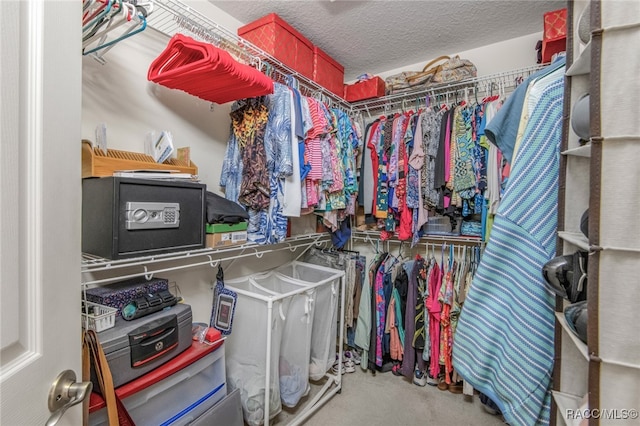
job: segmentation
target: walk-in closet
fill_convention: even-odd
[[[0,236],[1,327],[0,418],[1,425],[323,425],[637,425],[640,408],[640,333],[633,327],[640,295],[639,228],[634,209],[640,204],[638,97],[640,3],[634,0],[404,1],[28,0],[0,1]]]

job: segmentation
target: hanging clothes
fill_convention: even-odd
[[[543,265],[556,254],[557,211],[554,207],[557,199],[559,168],[559,150],[562,128],[564,60],[560,59],[562,65],[551,71],[553,79],[541,89],[538,103],[531,111],[528,125],[492,228],[491,235],[461,312],[454,340],[453,355],[454,367],[463,378],[498,405],[507,422],[511,424],[548,424],[551,404],[550,382],[553,365],[554,345],[554,309],[555,299],[546,288],[540,272]],[[512,110],[503,107],[496,118],[504,123],[500,113]],[[519,371],[517,385],[513,379],[513,371]],[[501,127],[510,129],[518,125],[505,124]]]
[[[247,232],[248,240],[260,244],[272,244],[284,241],[287,235],[289,217],[298,217],[304,214],[315,213],[322,217],[323,223],[335,234],[349,228],[347,216],[355,214],[355,204],[358,188],[356,161],[361,151],[361,137],[358,128],[344,110],[330,109],[320,101],[302,96],[296,88],[274,83],[273,94],[260,98],[241,100],[234,103],[230,113],[232,124],[220,180],[226,198],[243,205],[249,213]]]
[[[441,320],[442,304],[439,299],[439,294],[443,278],[443,273],[441,267],[444,261],[442,260],[440,265],[434,263],[429,279],[428,286],[428,296],[425,302],[429,315],[429,332],[431,349],[429,367],[429,373],[431,377],[436,378],[439,376],[440,370],[439,360],[440,356],[440,348]]]
[[[402,375],[410,379],[413,379],[416,368],[423,372],[425,368],[425,363],[421,355],[423,346],[419,346],[419,354],[416,354],[416,348],[414,344],[416,332],[420,334],[420,330],[415,327],[420,324],[420,321],[416,322],[416,314],[423,314],[422,310],[417,308],[418,303],[423,304],[421,294],[418,296],[418,281],[417,276],[424,263],[424,258],[417,254],[413,262],[406,262],[407,269],[409,269],[409,276],[405,318],[404,322],[405,326],[405,333],[404,356],[401,371]],[[422,319],[422,326],[425,320]],[[425,344],[423,339],[422,344]]]

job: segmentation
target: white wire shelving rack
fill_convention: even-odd
[[[84,278],[82,284],[83,288],[90,286],[143,276],[147,279],[152,279],[156,274],[209,265],[214,269],[222,262],[229,261],[233,262],[241,258],[250,257],[262,258],[264,254],[288,250],[293,253],[302,250],[296,257],[300,258],[310,247],[324,245],[331,241],[328,233],[312,233],[288,238],[282,243],[266,245],[260,245],[252,243],[221,248],[206,248],[188,251],[160,254],[124,259],[112,260],[88,254],[82,254],[81,271]]]
[[[213,21],[198,11],[177,0],[154,0],[155,9],[147,19],[147,26],[169,37],[179,33],[189,35],[198,40],[208,42],[219,48],[224,49],[242,63],[253,66],[265,72],[278,82],[285,83],[292,77],[297,81],[299,89],[303,95],[314,97],[321,100],[331,107],[350,111],[350,104],[340,97],[284,64],[253,44]]]
[[[545,67],[545,64],[511,70],[450,83],[445,83],[427,88],[417,88],[409,91],[392,94],[377,98],[350,103],[350,112],[355,113],[365,113],[372,114],[390,111],[412,109],[416,110],[425,105],[427,99],[431,99],[435,102],[450,104],[456,100],[460,101],[464,99],[468,102],[482,99],[484,96],[503,94],[512,92],[523,80],[535,72]]]
[[[485,244],[480,237],[469,237],[457,235],[434,235],[426,235],[420,238],[418,242],[419,245],[431,245],[443,243],[455,243],[461,245],[480,245]],[[411,246],[411,241],[403,241],[396,238],[381,240],[379,231],[360,231],[354,230],[351,237],[353,239],[371,243],[395,243],[406,244],[407,246]]]
[[[215,22],[200,12],[178,0],[155,0],[156,9],[147,19],[148,27],[169,37],[179,33],[187,34],[196,39],[210,43],[229,52],[240,62],[254,66],[270,75],[275,81],[286,83],[293,77],[303,95],[314,97],[324,102],[331,108],[339,108],[352,114],[363,113],[373,114],[382,111],[388,111],[411,108],[415,105],[423,105],[428,97],[439,98],[452,102],[456,97],[461,100],[465,97],[477,97],[510,92],[528,76],[547,65],[536,65],[474,78],[454,83],[445,83],[440,85],[393,94],[378,98],[350,103],[294,70],[256,46]]]

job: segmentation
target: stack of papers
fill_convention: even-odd
[[[149,170],[124,170],[114,171],[113,176],[118,177],[164,180],[175,180],[198,181],[198,176],[187,173],[183,173],[176,170],[155,170],[151,169]]]

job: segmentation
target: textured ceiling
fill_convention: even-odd
[[[210,0],[210,2],[241,22],[249,23],[271,12],[275,12],[345,67],[345,80],[349,81],[366,72],[375,74],[428,60],[439,56],[463,51],[509,39],[542,31],[543,12],[566,7],[566,1],[532,0],[465,0],[437,1],[433,0],[411,1],[328,1],[308,0],[286,1],[220,1]]]

